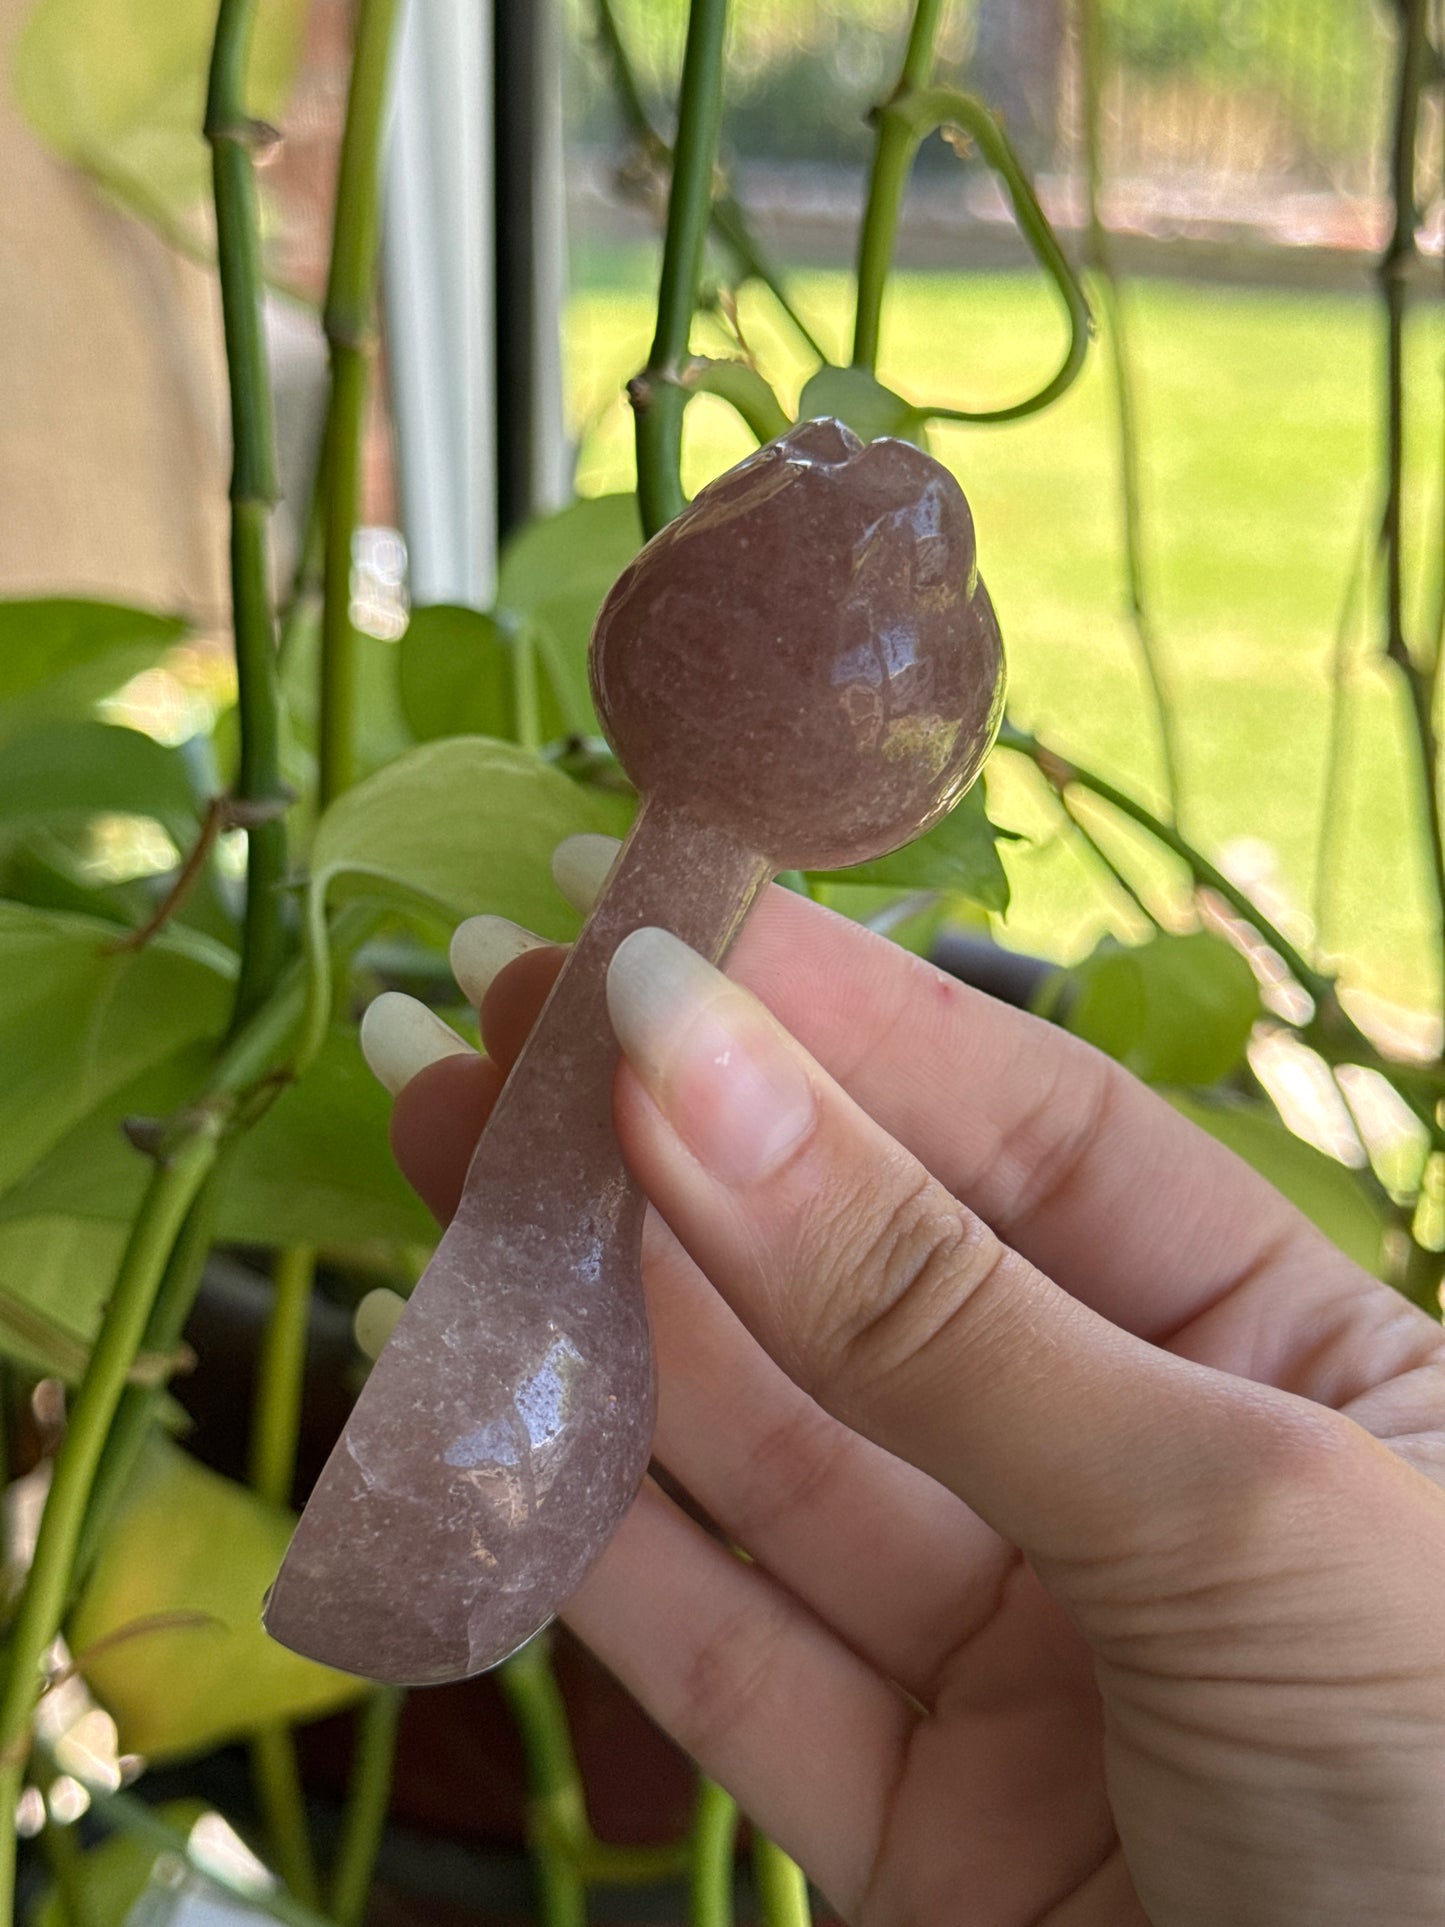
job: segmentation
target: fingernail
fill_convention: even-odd
[[[552,874],[558,890],[571,906],[585,915],[590,911],[604,884],[621,848],[620,840],[602,834],[584,833],[567,838],[555,848],[552,859]]]
[[[354,1313],[353,1328],[357,1345],[363,1354],[374,1361],[379,1355],[399,1321],[407,1302],[401,1295],[386,1287],[379,1287],[367,1293],[358,1304]]]
[[[497,915],[481,914],[466,920],[454,931],[449,950],[450,965],[459,987],[473,1006],[479,1006],[488,988],[504,966],[530,949],[543,946],[543,940],[510,920]]]
[[[774,1174],[812,1133],[817,1112],[812,1082],[797,1048],[759,1003],[667,931],[646,927],[627,936],[617,948],[608,971],[607,994],[612,1023],[625,1054],[661,1110],[700,1162],[724,1183],[742,1186]]]
[[[398,992],[385,992],[374,999],[363,1014],[360,1029],[360,1043],[366,1062],[379,1081],[395,1097],[420,1070],[446,1056],[473,1053],[473,1047],[419,1000]]]

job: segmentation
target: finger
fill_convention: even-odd
[[[392,991],[375,998],[362,1018],[361,1044],[369,1066],[395,1098],[390,1128],[391,1147],[401,1171],[443,1225],[454,1214],[476,1143],[496,1101],[505,1072],[513,1065],[567,954],[500,917],[481,916],[460,925],[451,945],[452,965],[462,991],[479,1006],[485,1059],[418,1000]]]
[[[866,1886],[915,1721],[900,1697],[784,1590],[722,1548],[649,1484],[563,1616],[678,1744],[767,1826],[767,1830],[848,1915]]]
[[[481,1032],[488,1054],[507,1071],[515,1064],[568,953],[560,947],[548,946],[533,950],[507,966],[486,991],[479,1007]]]
[[[649,1213],[643,1265],[660,1372],[655,1454],[717,1524],[883,1672],[927,1704],[945,1655],[991,1611],[1009,1551],[952,1493],[830,1418],[765,1355],[656,1217]],[[454,1209],[476,1141],[502,1083],[498,1064],[469,1054],[427,1065],[401,1089],[393,1113],[392,1142],[401,1168],[443,1222]],[[521,1038],[561,964],[560,950],[513,951],[495,984],[480,987],[488,1042],[499,1056]]]
[[[504,917],[484,914],[472,917],[459,925],[450,942],[449,959],[459,986],[479,1014],[484,1045],[488,1055],[508,1069],[514,1064],[567,955],[565,948],[547,943]]]
[[[393,1104],[389,1133],[392,1152],[402,1173],[442,1225],[449,1223],[458,1205],[468,1169],[479,1137],[502,1089],[503,1071],[495,1062],[474,1053],[467,1056],[453,1055],[421,1068],[398,1093]]]
[[[740,1545],[869,1662],[926,1706],[932,1704],[942,1663],[994,1610],[1002,1577],[1014,1553],[953,1494],[933,1479],[841,1424],[798,1387],[760,1348],[654,1213],[644,1243],[644,1278],[657,1353],[659,1400],[654,1455],[736,1545]]]
[[[374,1075],[394,1097],[420,1070],[449,1056],[475,1055],[473,1047],[421,1001],[398,992],[384,992],[371,1002],[361,1020],[359,1039],[363,1054]]]
[[[1292,1402],[1176,1358],[1123,1331],[1061,1290],[997,1238],[850,1100],[751,997],[662,930],[640,930],[619,945],[608,974],[609,1009],[632,1074],[619,1080],[616,1120],[630,1164],[685,1247],[780,1366],[838,1418],[944,1482],[1006,1538],[1046,1561],[1125,1556],[1150,1542],[1162,1510],[1174,1531],[1247,1469],[1262,1432]]]
[[[892,943],[788,890],[767,890],[729,959],[728,973],[754,993],[871,1117],[1022,1254],[1107,1318],[1142,1336],[1163,1340],[1218,1304],[1226,1310],[1210,1332],[1210,1361],[1270,1381],[1288,1372],[1312,1303],[1348,1298],[1353,1306],[1386,1296],[1250,1167],[1101,1053],[1050,1024],[974,991]],[[560,887],[579,908],[599,889],[618,847],[611,839],[586,835],[560,845],[552,865]],[[1239,1292],[1238,1313],[1225,1302]]]

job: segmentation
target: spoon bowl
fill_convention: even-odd
[[[649,543],[615,584],[600,612],[592,642],[591,675],[598,716],[620,760],[640,792],[733,833],[781,869],[830,869],[869,861],[913,838],[942,817],[977,775],[998,730],[1003,704],[1003,652],[994,613],[977,571],[972,517],[958,482],[923,450],[894,439],[865,444],[836,420],[803,423],[703,490],[687,511]]]

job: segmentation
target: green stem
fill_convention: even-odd
[[[379,152],[398,0],[359,0],[351,77],[334,215],[331,259],[323,319],[330,357],[331,383],[322,460],[326,500],[318,737],[318,799],[322,809],[354,781],[357,729],[356,648],[350,612],[353,541],[358,512],[366,408],[375,343],[374,288],[379,226]]]
[[[282,1251],[276,1260],[271,1311],[260,1351],[257,1393],[252,1418],[249,1473],[250,1485],[267,1503],[279,1507],[290,1507],[302,1410],[307,1339],[316,1257],[315,1248],[301,1244]]]
[[[727,402],[741,418],[761,445],[785,433],[789,425],[789,419],[772,388],[756,368],[743,360],[694,357],[688,363],[683,375],[684,384],[690,391],[710,393]]]
[[[285,1724],[269,1724],[254,1731],[249,1746],[252,1783],[257,1797],[272,1863],[291,1896],[303,1907],[319,1912],[321,1904],[320,1885],[307,1820],[307,1805],[291,1730]]]
[[[290,1507],[300,1426],[308,1328],[316,1253],[311,1246],[295,1246],[283,1251],[276,1260],[272,1305],[261,1348],[257,1391],[252,1417],[249,1474],[251,1486],[263,1500],[276,1507]],[[252,1774],[277,1870],[298,1902],[314,1908],[321,1905],[320,1884],[306,1817],[306,1804],[292,1733],[284,1722],[259,1728],[250,1742]]]
[[[1060,366],[1042,386],[1019,401],[988,409],[966,409],[930,403],[915,404],[915,413],[927,419],[988,425],[1016,420],[1046,408],[1072,385],[1084,365],[1094,324],[1085,292],[1061,246],[1025,172],[997,119],[979,99],[953,88],[937,87],[919,90],[903,89],[879,110],[880,122],[907,131],[908,143],[904,158],[907,163],[924,137],[937,129],[951,128],[973,143],[1008,195],[1019,232],[1055,289],[1067,317],[1068,339]]]
[[[810,1927],[812,1916],[806,1876],[793,1860],[764,1835],[754,1833],[752,1855],[754,1875],[764,1927]]]
[[[234,1021],[238,1026],[266,999],[284,964],[286,941],[280,885],[286,871],[285,794],[280,775],[280,702],[270,575],[269,524],[277,493],[272,397],[263,326],[259,218],[253,154],[271,133],[246,113],[245,78],[257,0],[220,0],[209,77],[204,130],[211,147],[219,268],[232,426],[230,567],[241,745],[235,800],[249,809],[246,906]]]
[[[41,1686],[43,1664],[68,1601],[75,1558],[97,1468],[136,1353],[141,1346],[167,1261],[193,1202],[216,1159],[222,1114],[214,1110],[192,1114],[155,1170],[130,1234],[116,1282],[55,1463],[32,1563],[22,1591],[11,1636],[0,1708],[0,1814],[14,1814],[27,1752],[29,1724]],[[0,1831],[0,1924],[9,1927],[13,1912],[14,1832],[8,1823]]]
[[[324,586],[326,481],[323,422],[323,446],[318,448],[305,522],[290,593],[281,621],[277,663],[283,675],[298,650],[304,649],[319,624],[323,603]]]
[[[1386,375],[1385,472],[1379,538],[1384,557],[1386,655],[1402,675],[1410,703],[1418,778],[1423,797],[1440,939],[1445,943],[1445,829],[1439,792],[1440,746],[1434,711],[1434,678],[1430,668],[1415,659],[1405,636],[1403,575],[1404,337],[1410,269],[1416,253],[1416,154],[1420,97],[1429,62],[1425,0],[1399,0],[1400,35],[1391,152],[1392,230],[1376,270],[1385,316]]]
[[[585,1886],[575,1862],[594,1840],[587,1817],[584,1791],[561,1695],[552,1669],[547,1638],[543,1634],[500,1668],[498,1677],[517,1724],[524,1746],[528,1784],[528,1833],[537,1880],[540,1917],[544,1927],[586,1927]]]
[[[598,35],[611,70],[617,105],[637,145],[661,170],[671,167],[672,151],[652,124],[611,0],[595,0]],[[822,361],[825,353],[793,304],[777,271],[770,265],[756,239],[744,208],[732,194],[725,193],[715,196],[709,216],[712,230],[733,253],[744,276],[764,285],[808,348]]]
[[[166,1264],[145,1331],[143,1349],[164,1357],[177,1351],[198,1290],[214,1236],[216,1214],[232,1141],[223,1144],[212,1168],[191,1205]],[[76,1580],[82,1578],[95,1556],[158,1411],[163,1394],[160,1388],[127,1385],[112,1421],[102,1460],[90,1494],[75,1563]]]
[[[359,1713],[356,1754],[351,1773],[346,1811],[333,1875],[331,1911],[338,1927],[362,1927],[390,1801],[398,1726],[405,1695],[396,1689],[380,1689]]]
[[[513,727],[516,741],[522,748],[535,751],[541,748],[543,740],[541,701],[539,647],[535,626],[527,620],[516,634],[513,653],[514,677]]]
[[[721,118],[727,0],[691,0],[679,100],[678,119],[657,308],[657,326],[647,364],[629,388],[636,416],[637,491],[644,534],[650,537],[680,513],[684,505],[681,474],[683,412],[689,395],[682,382],[702,268],[705,238],[713,201],[713,176]]]
[[[899,81],[890,100],[875,112],[876,135],[858,251],[853,364],[874,372],[878,361],[882,302],[892,262],[903,198],[918,138],[908,118],[889,114],[888,106],[902,96],[927,86],[932,76],[935,46],[944,0],[917,0]]]
[[[734,1864],[738,1811],[730,1795],[706,1778],[700,1782],[696,1815],[691,1837],[692,1858],[689,1927],[732,1927],[734,1916]]]
[[[1432,1106],[1445,1090],[1445,1066],[1438,1064],[1403,1064],[1384,1058],[1343,1009],[1333,979],[1316,969],[1238,886],[1183,837],[1176,826],[1157,817],[1148,808],[1094,772],[1047,748],[1026,732],[1006,723],[998,738],[999,746],[1029,758],[1060,797],[1071,784],[1091,793],[1143,829],[1184,863],[1196,884],[1211,890],[1271,947],[1315,1004],[1315,1016],[1295,1029],[1330,1064],[1349,1062],[1380,1070],[1428,1125]]]
[[[1368,568],[1367,543],[1362,542],[1350,569],[1335,628],[1330,667],[1330,707],[1319,816],[1320,827],[1317,844],[1312,895],[1317,954],[1328,955],[1326,934],[1330,925],[1336,828],[1341,819],[1340,796],[1347,759],[1350,714],[1347,696],[1350,639]]]
[[[1181,761],[1173,713],[1146,596],[1143,554],[1141,462],[1134,373],[1125,326],[1124,305],[1100,208],[1102,165],[1100,136],[1102,67],[1099,0],[1078,0],[1076,18],[1080,60],[1086,195],[1085,257],[1101,285],[1113,388],[1120,489],[1120,508],[1129,610],[1140,661],[1147,682],[1161,757],[1169,818],[1178,820],[1182,796]]]

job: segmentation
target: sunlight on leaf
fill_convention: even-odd
[[[182,221],[204,197],[209,183],[209,154],[202,132],[206,80],[216,9],[210,0],[38,0],[19,40],[13,81],[28,120],[56,153],[89,171],[140,213]],[[259,0],[245,92],[249,111],[263,120],[279,122],[299,57],[307,10],[295,0]]]
[[[842,884],[870,884],[912,891],[942,891],[964,896],[992,911],[1003,913],[1009,906],[1009,883],[997,850],[998,832],[987,816],[982,784],[975,784],[941,822],[925,835],[893,853],[869,863],[822,875]]]
[[[579,921],[558,894],[550,878],[550,853],[564,837],[582,830],[621,834],[631,811],[625,799],[580,786],[515,745],[479,737],[460,737],[422,745],[342,796],[321,818],[314,843],[310,897],[313,922],[326,899],[363,895],[428,912],[445,926],[482,911],[504,915],[542,936],[565,942],[575,934]]]
[[[0,600],[0,742],[53,718],[86,716],[92,704],[156,661],[184,634],[186,625],[179,618],[102,602],[71,598]]]
[[[1296,1137],[1266,1106],[1221,1096],[1165,1091],[1173,1106],[1239,1155],[1293,1203],[1346,1254],[1376,1276],[1384,1275],[1385,1211],[1358,1174]]]
[[[1061,1018],[1067,1028],[1101,1048],[1146,1081],[1188,1085],[1211,1085],[1239,1065],[1262,1007],[1257,982],[1248,962],[1224,939],[1206,931],[1180,935],[1161,935],[1145,944],[1127,949],[1110,940],[1062,978]]]
[[[117,1721],[122,1748],[158,1761],[208,1750],[270,1721],[315,1718],[354,1702],[368,1691],[364,1683],[303,1660],[269,1639],[261,1627],[260,1606],[288,1544],[294,1521],[288,1512],[264,1504],[247,1489],[198,1464],[174,1443],[156,1436],[147,1447],[67,1628],[73,1651],[90,1655],[81,1670],[91,1688]],[[201,1615],[205,1622],[159,1626],[144,1638],[112,1642],[110,1636],[139,1621],[179,1613]]]

